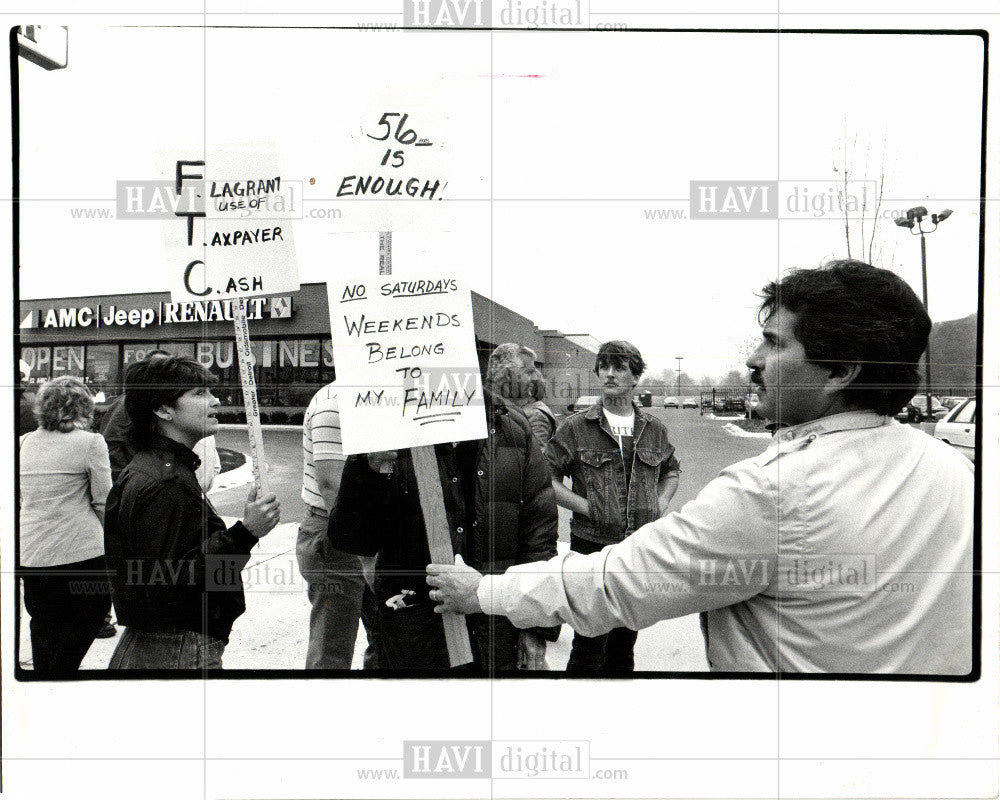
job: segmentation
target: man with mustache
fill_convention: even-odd
[[[586,555],[623,540],[635,530],[664,514],[678,486],[679,466],[665,426],[633,401],[633,391],[646,366],[638,349],[627,341],[609,341],[600,346],[593,368],[601,383],[601,400],[586,410],[572,415],[560,425],[546,446],[557,503],[572,511],[570,549]],[[567,669],[570,673],[600,675],[628,674],[634,670],[634,648],[638,630],[618,626],[592,637],[576,632]],[[572,477],[572,491],[563,484],[564,475]]]
[[[972,673],[973,466],[945,443],[891,417],[920,386],[918,362],[928,342],[931,320],[911,288],[894,273],[851,260],[832,262],[821,268],[796,270],[765,287],[760,312],[763,341],[747,361],[760,395],[759,414],[780,426],[765,453],[730,466],[681,509],[638,530],[628,539],[592,555],[570,554],[544,564],[521,566],[484,580],[461,565],[430,565],[428,581],[440,610],[503,613],[518,626],[564,623],[593,636],[624,624],[635,631],[659,621],[700,611],[711,670],[962,675]]]

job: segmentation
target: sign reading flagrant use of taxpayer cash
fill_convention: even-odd
[[[298,290],[299,284],[291,220],[301,216],[302,183],[282,176],[275,153],[267,148],[257,149],[235,147],[210,149],[206,155],[190,152],[160,153],[159,160],[170,179],[167,185],[118,187],[127,207],[132,196],[141,198],[153,191],[166,220],[164,227],[171,297],[175,302],[194,300],[224,300],[239,297],[254,297]]]
[[[436,275],[421,277],[385,276],[327,283],[344,452],[351,454],[485,438],[487,434],[483,400],[483,391],[476,353],[470,291],[460,279]]]

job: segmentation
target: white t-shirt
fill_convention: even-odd
[[[619,415],[609,411],[607,408],[603,408],[603,412],[609,424],[612,434],[616,436],[620,449],[624,453],[623,438],[627,437],[631,439],[633,435],[635,415],[634,409],[627,415]]]

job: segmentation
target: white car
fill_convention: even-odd
[[[597,402],[601,399],[599,395],[595,395],[593,396],[583,396],[579,397],[573,402],[568,405],[567,410],[571,413],[585,410]]]
[[[669,396],[664,398],[664,408],[679,408],[679,402],[677,397],[673,396]]]
[[[934,430],[934,436],[951,445],[973,461],[975,454],[976,414],[976,398],[967,400],[950,411],[944,419],[936,424]]]

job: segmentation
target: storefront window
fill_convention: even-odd
[[[161,342],[157,345],[158,349],[176,356],[180,356],[190,358],[194,358],[195,354],[195,343],[191,342]]]
[[[242,389],[238,357],[236,350],[235,341],[221,341],[216,343],[216,352],[215,365],[213,371],[220,381],[215,393],[225,405],[239,405],[243,403]]]
[[[234,341],[226,340],[213,340],[211,341],[198,342],[194,344],[195,351],[194,356],[196,361],[219,377],[231,370],[238,368]]]
[[[278,368],[280,404],[284,406],[306,406],[320,383],[320,365],[322,358],[322,348],[319,340],[299,340],[294,339],[278,341]]]
[[[28,371],[27,384],[38,384],[57,376],[70,375],[82,378],[96,395],[102,391],[108,403],[121,394],[125,371],[129,365],[145,360],[156,350],[179,356],[190,357],[211,371],[220,381],[212,390],[225,406],[242,407],[244,400],[235,340],[227,338],[202,341],[129,342],[122,344],[101,344],[22,347],[19,355]],[[332,343],[330,339],[263,339],[250,341],[255,363],[254,372],[259,404],[265,408],[305,407],[319,387],[334,379]]]
[[[220,381],[212,389],[214,395],[218,397],[223,405],[236,405],[242,403],[239,374],[236,362],[234,340],[210,340],[191,343],[174,343],[172,347],[183,348],[183,352],[178,354],[188,355],[212,373]]]
[[[251,340],[251,347],[255,360],[254,376],[258,392],[258,403],[263,406],[273,406],[279,404],[278,396],[276,359],[277,343],[273,340]]]
[[[130,364],[144,360],[148,357],[150,353],[157,349],[156,343],[129,343],[123,346],[123,365],[127,368]]]
[[[56,346],[52,348],[52,362],[51,377],[71,376],[80,378],[84,378],[85,356],[85,348],[83,344],[78,346]]]
[[[117,345],[91,345],[86,346],[86,360],[85,381],[100,402],[108,402],[122,392],[121,377],[119,373],[119,357]]]
[[[323,365],[322,382],[327,383],[335,379],[333,350],[332,345],[332,340],[326,339],[322,341],[323,357],[322,361]]]
[[[30,371],[25,383],[30,384],[36,384],[43,383],[51,378],[52,354],[50,347],[22,347],[20,353],[20,360],[25,363]]]

